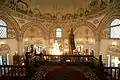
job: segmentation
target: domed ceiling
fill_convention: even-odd
[[[31,16],[39,17],[39,18],[56,19],[71,19],[69,18],[75,19],[79,17],[85,17],[90,15],[94,15],[94,14],[102,11],[106,9],[109,5],[115,1],[116,0],[1,0],[0,2],[5,5],[9,8],[10,8],[18,12]]]

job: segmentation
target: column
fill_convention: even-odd
[[[50,53],[49,52],[49,39],[50,38],[46,37],[44,39],[44,45],[46,50],[46,54]]]
[[[101,41],[95,40],[95,54],[96,56],[99,55],[100,51],[100,42]]]
[[[97,32],[95,39],[95,56],[99,56],[100,54],[100,38]]]
[[[17,40],[18,44],[18,51],[19,55],[23,55],[24,54],[23,51],[23,43],[22,38],[20,38]]]

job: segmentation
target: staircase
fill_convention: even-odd
[[[81,78],[83,80],[119,80],[120,78],[120,68],[116,67],[104,67],[102,63],[102,56],[99,57],[99,59],[96,58],[92,55],[36,55],[32,56],[28,54],[30,53],[26,53],[26,64],[27,65],[23,66],[4,65],[0,65],[0,80],[60,80],[76,80]],[[73,75],[75,76],[72,76]]]

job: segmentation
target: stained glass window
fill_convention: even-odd
[[[120,38],[120,19],[115,19],[111,22],[110,33],[110,38]]]
[[[2,20],[0,20],[0,38],[7,38],[7,27],[5,26],[7,26],[5,22]]]
[[[56,31],[56,37],[60,37],[58,38],[62,37],[62,32],[61,28],[57,28]]]

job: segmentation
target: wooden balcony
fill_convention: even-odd
[[[49,65],[62,65],[60,66],[68,65],[66,66],[73,65],[80,66],[82,64],[87,64],[87,66],[90,66],[96,70],[98,72],[95,74],[100,74],[98,75],[102,74],[109,80],[113,79],[115,80],[119,80],[120,78],[120,68],[116,67],[104,67],[102,63],[102,56],[99,56],[99,58],[97,58],[92,55],[36,55],[32,56],[26,55],[25,65],[24,66],[14,65],[0,65],[0,79],[3,80],[1,79],[12,80],[13,78],[23,78],[19,80],[27,80],[31,78],[32,74],[34,74],[35,71],[33,70],[39,66],[46,64]],[[12,79],[10,79],[11,77]],[[19,79],[15,79],[17,80]]]

